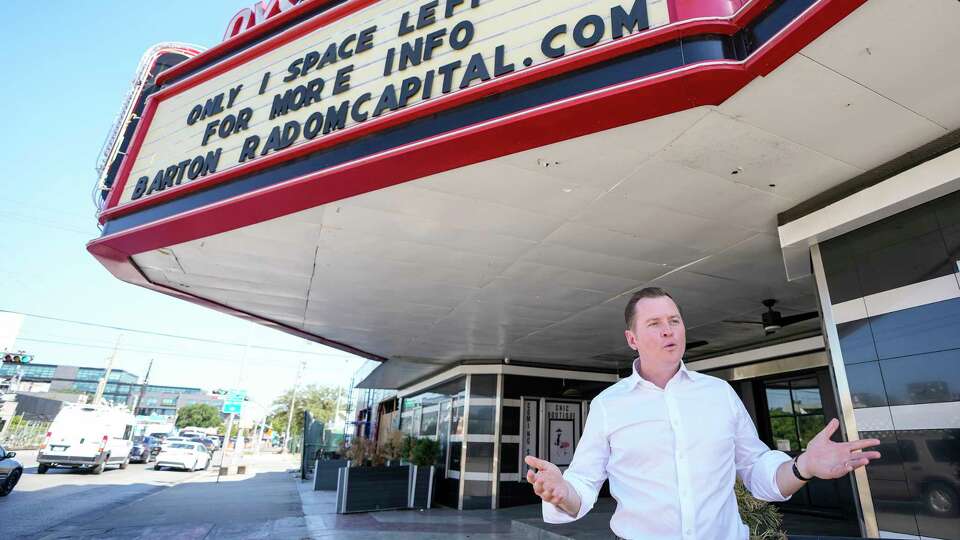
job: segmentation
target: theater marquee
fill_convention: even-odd
[[[291,149],[431,100],[447,99],[466,89],[668,22],[664,0],[434,0],[415,4],[398,0],[354,2],[364,6],[347,16],[323,24],[290,41],[227,68],[214,66],[219,72],[194,85],[179,83],[158,99],[152,117],[146,118],[139,151],[132,155],[119,204],[149,198],[165,190]]]

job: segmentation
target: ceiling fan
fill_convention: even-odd
[[[761,321],[731,320],[723,321],[728,323],[749,324],[761,324],[765,335],[773,334],[785,326],[808,320],[813,319],[819,316],[819,312],[815,311],[786,316],[781,315],[779,311],[773,310],[778,300],[772,299],[762,300],[762,304],[767,307],[767,311],[761,315]]]

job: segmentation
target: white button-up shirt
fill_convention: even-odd
[[[758,437],[755,426],[736,393],[726,381],[689,370],[682,363],[679,370],[663,390],[639,376],[635,367],[633,375],[612,385],[593,400],[583,433],[571,464],[563,475],[582,498],[579,515],[572,517],[550,503],[543,502],[543,517],[547,523],[564,523],[579,519],[593,507],[604,480],[609,479],[611,494],[619,503],[609,525],[616,535],[628,539],[748,539],[749,531],[740,519],[733,487],[736,473],[755,497],[768,501],[786,501],[775,482],[778,466],[792,458],[782,452],[770,450]]]

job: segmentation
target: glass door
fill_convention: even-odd
[[[770,423],[770,428],[774,447],[794,457],[805,450],[810,440],[825,427],[826,423],[818,380],[814,377],[809,378],[769,381],[764,384]]]
[[[824,428],[828,420],[837,414],[832,400],[828,373],[825,371],[787,377],[780,377],[760,381],[760,403],[765,403],[765,407],[758,407],[758,430],[769,446],[782,451],[793,457],[803,452],[812,438]],[[798,492],[788,501],[781,505],[786,508],[830,515],[849,514],[847,498],[842,490],[849,490],[849,479],[827,481],[819,480],[809,484]]]

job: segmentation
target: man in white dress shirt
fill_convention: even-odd
[[[755,426],[736,393],[726,381],[687,370],[681,359],[685,351],[685,329],[679,308],[668,293],[658,288],[646,288],[634,294],[625,310],[627,344],[638,353],[631,376],[612,385],[594,399],[574,459],[565,473],[549,462],[529,455],[524,460],[531,468],[526,477],[543,501],[543,517],[547,523],[566,523],[580,518],[592,508],[604,480],[609,479],[611,493],[618,504],[609,526],[619,538],[651,540],[747,539],[750,533],[739,517],[733,486],[737,475],[754,496],[765,501],[785,501],[813,478],[837,479],[881,456],[877,451],[861,451],[880,442],[874,439],[840,443],[829,440],[840,424],[835,418],[808,445],[805,451],[794,459],[779,451],[770,450],[758,437]]]

